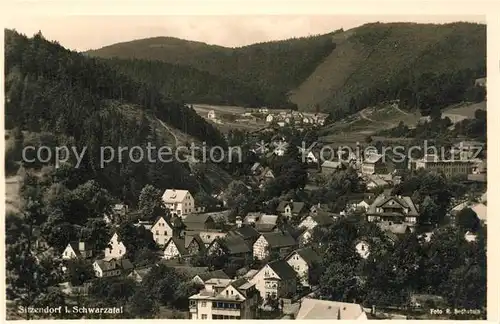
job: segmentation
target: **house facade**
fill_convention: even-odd
[[[262,260],[269,256],[272,253],[277,253],[283,256],[285,255],[298,246],[296,240],[287,232],[283,232],[274,232],[262,234],[256,241],[253,245],[253,256],[258,259]]]
[[[123,274],[127,274],[128,272],[133,270],[133,266],[131,262],[127,259],[123,259],[117,260],[119,259],[108,259],[96,260],[93,264],[93,269],[95,274],[97,278],[108,277],[112,277],[119,276]]]
[[[367,220],[370,222],[384,222],[389,224],[387,225],[401,224],[416,225],[419,215],[419,213],[411,197],[405,196],[386,196],[382,194],[376,199],[367,211]]]
[[[437,172],[441,172],[448,178],[456,176],[466,176],[472,173],[472,168],[473,164],[468,160],[441,160],[436,156],[430,155],[426,155],[421,159],[414,162],[414,166],[416,170],[423,169]],[[413,164],[409,164],[410,167]]]
[[[285,259],[287,263],[291,266],[296,273],[299,278],[302,285],[306,287],[310,287],[309,278],[309,273],[314,267],[318,267],[321,260],[319,256],[313,249],[309,248],[303,248],[294,251]]]
[[[89,258],[93,256],[93,251],[92,247],[88,243],[81,241],[77,242],[70,242],[65,249],[62,254],[62,258],[63,260],[67,260],[77,258],[81,258],[85,259]]]
[[[173,214],[183,217],[188,214],[193,213],[198,211],[195,206],[195,201],[193,197],[188,190],[170,189],[166,189],[162,197],[162,199],[165,205],[170,211]]]
[[[110,240],[108,244],[109,246],[105,248],[105,258],[107,259],[111,259],[113,258],[118,259],[122,257],[126,254],[127,250],[125,245],[120,239],[116,231]]]
[[[376,154],[371,154],[367,156],[367,158],[362,162],[361,169],[361,173],[365,175],[380,174],[385,173],[387,172],[387,168],[385,164],[382,159],[382,155]]]
[[[270,297],[275,298],[284,298],[296,293],[297,289],[297,274],[287,262],[283,260],[278,260],[276,261],[270,262],[261,268],[253,277],[249,282],[253,283],[260,294],[262,299],[265,300]]]
[[[164,217],[158,217],[153,225],[150,230],[152,232],[155,242],[160,246],[165,246],[166,243],[172,238],[174,234],[174,230],[172,225],[168,222],[166,221]]]
[[[256,318],[256,313],[258,298],[258,293],[254,285],[243,278],[235,280],[225,279],[214,279],[206,280],[203,290],[196,294],[189,297],[189,308],[191,319],[200,320],[216,320],[231,319],[235,320],[246,319],[252,319]]]
[[[205,248],[204,244],[199,237],[195,236],[185,236],[187,237],[180,238],[172,237],[168,242],[165,247],[163,256],[165,259],[186,258],[190,257],[197,254]]]

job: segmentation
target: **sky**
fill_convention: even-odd
[[[167,36],[202,42],[229,47],[238,47],[260,42],[327,33],[341,28],[348,29],[372,22],[406,22],[429,23],[444,23],[462,21],[485,23],[485,16],[449,15],[422,15],[418,16],[400,15],[383,16],[349,15],[265,15],[253,16],[249,15],[201,16],[177,16],[41,16],[27,17],[8,20],[4,27],[15,29],[19,32],[31,36],[40,30],[46,39],[58,41],[62,45],[73,50],[83,51],[98,48],[116,43],[137,39],[160,36]]]

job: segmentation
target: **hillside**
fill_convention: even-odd
[[[257,97],[263,96],[263,101],[270,107],[286,107],[286,97],[301,110],[320,110],[331,113],[336,120],[383,101],[399,99],[403,109],[420,109],[425,116],[434,108],[442,108],[463,100],[463,93],[473,85],[473,79],[485,76],[486,46],[486,26],[472,23],[454,23],[441,25],[406,23],[371,23],[347,31],[339,30],[325,35],[256,44],[235,49],[164,37],[139,40],[111,45],[94,51],[88,51],[88,55],[108,58],[113,57],[155,60],[191,67],[254,89]],[[236,97],[231,89],[229,98]],[[227,95],[222,94],[216,101]]]
[[[305,78],[310,75],[321,61],[330,54],[335,45],[332,41],[332,34],[262,43],[233,49],[177,39],[168,37],[159,37],[139,40],[111,45],[100,49],[86,52],[87,55],[108,58],[158,60],[176,65],[189,66],[201,71],[233,81],[239,84],[244,84],[251,88],[258,89],[263,93],[263,101],[267,106],[279,108],[290,105],[287,101],[288,91],[300,85]]]
[[[462,101],[465,91],[474,84],[474,79],[485,75],[486,48],[486,30],[485,25],[457,23],[443,25],[398,23],[392,24],[377,24],[365,25],[353,30],[342,41],[338,41],[336,49],[331,54],[292,95],[292,100],[302,109],[310,109],[316,105],[322,110],[334,112],[337,117],[345,116],[381,101],[399,99],[403,108],[420,108],[425,115],[434,107],[442,108],[450,104]]]
[[[65,49],[55,42],[49,42],[39,33],[32,38],[28,38],[13,31],[5,30],[5,89],[6,95],[5,112],[7,129],[15,129],[17,146],[6,151],[6,164],[12,166],[20,159],[19,150],[28,144],[38,146],[74,146],[80,151],[86,148],[86,153],[79,168],[74,170],[80,181],[95,179],[116,197],[135,203],[142,186],[152,184],[159,188],[175,187],[189,189],[196,193],[202,188],[218,191],[221,187],[210,188],[208,179],[203,179],[203,184],[194,176],[188,164],[174,161],[169,163],[156,163],[145,158],[135,162],[126,151],[122,159],[116,158],[102,166],[102,147],[108,146],[113,148],[138,146],[145,151],[148,143],[157,147],[165,145],[172,146],[176,144],[179,132],[211,145],[226,145],[223,136],[192,109],[183,104],[181,98],[167,98],[150,84],[133,79],[101,61]],[[22,136],[26,132],[35,134],[34,144]],[[24,164],[28,168],[40,168],[44,163]]]

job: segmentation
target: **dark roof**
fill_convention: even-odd
[[[299,213],[304,209],[305,205],[305,203],[303,202],[295,202],[285,201],[281,201],[277,208],[277,211],[281,213],[285,211],[286,206],[290,205],[292,210],[292,213]]]
[[[244,239],[246,240],[255,238],[256,240],[260,235],[260,234],[256,229],[251,226],[247,225],[243,225],[240,227],[235,228],[232,232],[240,236]]]
[[[275,224],[270,224],[256,223],[255,226],[256,230],[260,232],[271,232],[278,226]]]
[[[184,223],[201,223],[203,224],[207,222],[208,221],[214,221],[212,216],[211,215],[207,213],[202,213],[204,214],[188,214],[184,220]]]
[[[316,213],[318,214],[311,213],[311,215],[310,215],[313,220],[320,225],[324,226],[329,225],[334,223],[334,220],[330,214],[326,213]]]
[[[404,208],[409,208],[408,215],[411,216],[417,216],[419,215],[416,207],[411,198],[407,196],[387,196],[383,194],[376,198],[372,205],[368,208],[367,214],[380,214],[376,212],[377,207],[383,206],[390,201],[393,200]]]
[[[222,243],[225,248],[230,255],[235,254],[249,253],[253,250],[252,249],[249,245],[241,236],[233,235],[227,235],[222,241]]]
[[[184,238],[172,237],[166,245],[169,245],[171,241],[172,242],[173,242],[177,248],[178,251],[181,256],[183,255],[187,255],[189,254],[186,248],[185,243],[186,242]]]
[[[279,247],[285,247],[292,246],[297,244],[295,240],[291,235],[291,234],[287,232],[283,232],[279,231],[279,232],[266,233],[262,234],[270,246],[274,248]]]
[[[286,261],[282,260],[277,260],[269,263],[268,264],[269,267],[283,280],[288,280],[296,278],[297,276],[296,272],[294,270]]]
[[[316,251],[309,247],[304,248],[298,249],[290,253],[286,258],[287,259],[291,256],[296,253],[310,266],[314,264],[314,263],[318,263],[322,261],[320,257],[317,253]]]
[[[198,276],[204,281],[215,278],[216,279],[230,279],[228,275],[222,270],[217,270],[208,272],[198,275]]]

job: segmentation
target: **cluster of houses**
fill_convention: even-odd
[[[302,289],[313,286],[310,281],[311,272],[320,268],[321,260],[312,244],[314,230],[325,228],[352,211],[361,211],[369,222],[376,222],[394,242],[398,235],[414,231],[419,217],[419,209],[409,196],[394,196],[384,193],[377,196],[369,193],[352,197],[347,203],[344,211],[338,214],[334,213],[326,206],[319,204],[310,206],[303,202],[281,201],[273,214],[251,212],[244,216],[237,216],[232,225],[227,218],[228,212],[199,213],[193,196],[187,190],[167,189],[163,195],[164,203],[175,216],[158,216],[153,223],[139,222],[136,226],[141,226],[150,231],[161,252],[161,263],[189,264],[193,257],[201,255],[212,256],[224,256],[263,261],[259,269],[241,268],[233,279],[221,270],[211,272],[207,270],[191,277],[193,281],[203,286],[202,290],[189,298],[191,319],[254,319],[257,308],[264,305],[262,301],[273,299],[280,301],[282,309],[290,309],[282,303],[297,297]],[[93,260],[92,266],[96,277],[128,276],[139,283],[155,264],[136,268],[127,258],[128,244],[115,231],[104,251],[96,251],[89,242],[70,242],[62,254],[63,261],[78,258]],[[294,312],[295,318],[309,319],[322,318],[327,315],[314,314],[315,310],[328,309],[328,316],[341,319],[361,319],[367,316],[359,305],[303,298]],[[371,239],[367,238],[356,241],[355,249],[361,257],[367,258],[370,253]],[[454,214],[462,208],[476,208],[478,215],[482,213],[484,203],[471,206],[467,204],[453,208]],[[224,230],[217,228],[217,223],[221,220],[230,227]],[[279,222],[284,219],[297,220],[298,226],[291,226],[289,221]],[[124,209],[116,206],[116,210]]]
[[[275,124],[281,127],[288,125],[309,126],[320,126],[324,125],[328,114],[320,113],[314,113],[300,112],[292,110],[276,110],[264,108],[260,108],[249,112],[242,113],[235,121],[240,122],[251,121],[255,122],[264,121],[269,124]],[[219,118],[214,110],[210,110],[207,114],[207,119],[215,123],[219,124],[223,123],[220,117]]]

